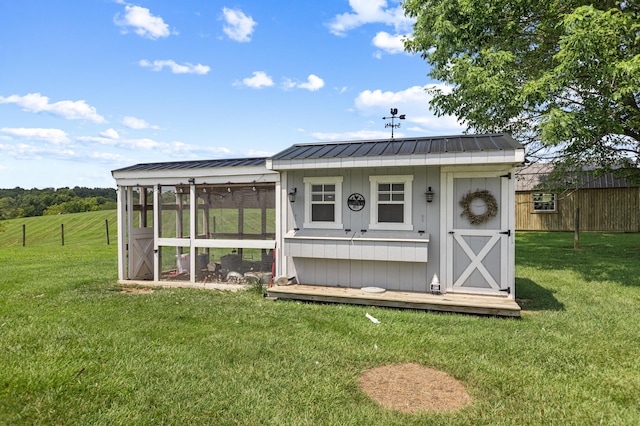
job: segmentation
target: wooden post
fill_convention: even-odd
[[[580,208],[576,206],[574,213],[574,250],[577,250],[579,247],[579,236],[580,222],[579,224]]]
[[[61,245],[64,246],[64,225],[62,222],[61,227]]]
[[[23,224],[22,227],[22,246],[25,247],[26,245],[26,224]]]
[[[176,192],[175,196],[176,200],[176,238],[183,238],[183,202],[182,197],[178,191],[178,187],[175,188]],[[183,247],[176,247],[176,252],[177,260],[183,253]]]
[[[106,235],[106,239],[107,245],[110,245],[109,230],[108,219],[105,219],[105,225]]]

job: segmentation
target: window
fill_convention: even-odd
[[[370,176],[371,194],[372,201],[371,206],[371,218],[370,229],[407,230],[413,230],[411,206],[413,176],[407,175],[402,176]]]
[[[305,217],[304,228],[317,228],[338,229],[342,228],[341,200],[342,196],[342,177],[309,177],[304,178],[305,188]]]
[[[556,198],[554,193],[532,193],[533,201],[533,212],[556,212]]]

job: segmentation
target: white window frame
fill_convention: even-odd
[[[412,189],[413,175],[384,175],[382,176],[370,176],[370,195],[371,199],[370,208],[370,220],[369,229],[376,230],[398,230],[413,231],[412,218]],[[378,222],[378,185],[381,183],[404,183],[404,208],[403,213],[404,223],[398,223]]]
[[[336,177],[305,177],[303,180],[305,187],[305,192],[304,196],[305,204],[305,218],[303,226],[305,228],[332,229],[343,229],[342,216],[342,189],[343,177],[338,176]],[[311,211],[312,207],[311,193],[312,185],[321,185],[335,185],[335,202],[334,206],[335,210],[335,219],[333,222],[319,221],[312,221]]]
[[[535,213],[555,213],[557,210],[557,198],[556,193],[542,192],[533,192],[532,195],[532,211]],[[536,203],[553,203],[553,209],[540,209],[536,208]],[[535,201],[536,196],[540,196],[544,198],[546,196],[551,196],[553,201]]]

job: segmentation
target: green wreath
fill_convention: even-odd
[[[474,192],[469,191],[460,201],[460,206],[464,209],[460,216],[466,216],[472,225],[478,225],[486,222],[496,216],[498,209],[498,205],[494,196],[487,190],[479,190],[479,189]],[[479,199],[485,202],[486,210],[481,214],[474,214],[471,209],[471,202],[475,199]]]

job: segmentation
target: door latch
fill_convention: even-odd
[[[511,236],[511,231],[509,230],[503,232],[499,232],[499,234],[510,236]]]

